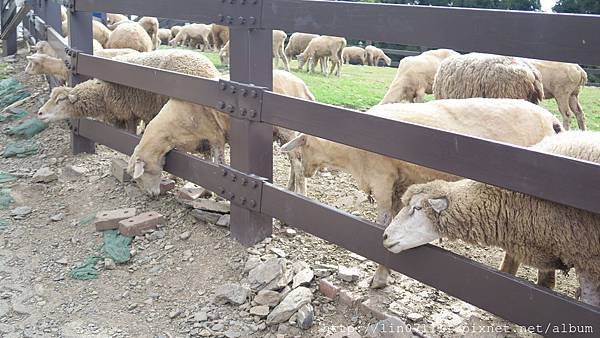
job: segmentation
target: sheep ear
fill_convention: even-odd
[[[69,94],[68,97],[69,102],[73,104],[78,100],[77,96],[73,94]]]
[[[302,146],[306,144],[306,135],[302,134],[284,145],[281,148],[281,152],[286,153],[287,153],[298,147]]]
[[[134,167],[134,172],[132,177],[133,179],[137,179],[141,177],[144,173],[144,170],[145,162],[137,160]]]
[[[428,202],[436,213],[440,213],[448,208],[449,203],[447,198],[446,197],[442,197],[440,198],[432,199],[428,199]]]

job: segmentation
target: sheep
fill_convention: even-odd
[[[371,45],[368,46],[364,48],[367,54],[367,61],[370,66],[377,66],[379,65],[379,61],[383,60],[386,66],[390,66],[391,64],[391,59],[380,49]]]
[[[377,105],[366,113],[389,119],[408,122],[513,144],[521,146],[530,146],[561,130],[560,122],[548,111],[536,105],[521,100],[476,98],[461,100],[442,100],[425,103]],[[312,178],[318,169],[326,167],[339,169],[351,174],[357,182],[359,188],[377,201],[377,223],[387,225],[400,208],[400,195],[410,184],[427,182],[436,179],[457,180],[457,177],[427,168],[312,136],[301,135],[280,148],[283,153],[293,152],[294,157],[301,158],[304,176]],[[376,288],[385,286],[389,272],[386,268],[380,266],[370,285]]]
[[[449,57],[461,54],[449,49],[438,49],[424,52],[416,56],[405,57],[399,63],[395,78],[380,104],[407,102],[412,103],[420,103],[424,102],[425,94],[433,94],[432,89],[435,75],[442,61]]]
[[[142,52],[149,52],[154,50],[153,41],[141,25],[134,22],[126,22],[117,26],[110,36],[105,47],[113,49],[118,48],[130,48]]]
[[[346,45],[346,39],[338,37],[328,36],[319,36],[310,41],[306,49],[302,53],[297,55],[300,70],[303,68],[304,63],[309,62],[308,71],[314,74],[314,70],[317,60],[321,59],[321,68],[323,73],[326,74],[323,58],[330,57],[332,62],[332,66],[329,75],[333,73],[337,66],[336,76],[341,76],[342,52]]]
[[[168,43],[171,39],[172,33],[170,29],[160,28],[158,32],[158,36],[162,44],[168,44]]]
[[[176,37],[175,36],[179,33],[180,29],[181,31],[182,26],[177,25],[173,26],[172,25],[171,30],[170,28],[172,34],[171,39]]]
[[[48,55],[54,57],[58,57],[57,53],[55,51],[50,44],[46,41],[41,40],[37,42],[35,46],[32,47],[32,51],[33,51],[39,54],[43,54]]]
[[[465,179],[455,182],[436,181],[411,186],[401,198],[405,206],[397,215],[385,231],[383,244],[388,250],[397,253],[422,245],[439,238],[459,239],[469,243],[500,247],[528,265],[544,270],[560,269],[566,272],[574,266],[581,286],[581,301],[600,307],[600,215],[520,193]],[[546,139],[531,149],[594,162],[600,165],[600,133],[584,132],[568,132]]]
[[[294,59],[297,55],[303,52],[308,46],[311,40],[319,36],[320,35],[306,33],[294,32],[290,37],[287,45],[285,48],[285,54],[289,61],[290,60]]]
[[[343,63],[348,64],[353,63],[351,64],[366,65],[367,63],[367,55],[366,50],[362,48],[357,46],[350,46],[352,47],[347,47],[343,49],[342,54]]]
[[[93,38],[99,42],[103,47],[106,47],[107,43],[112,32],[105,25],[100,22],[96,20],[92,20],[93,30]]]
[[[279,63],[279,59],[283,60],[285,69],[290,72],[289,63],[283,49],[284,42],[287,35],[284,31],[274,30],[273,33],[273,39],[272,43],[273,53],[273,57],[275,60],[275,67],[277,67]],[[229,47],[229,40],[219,52],[219,56],[220,60],[223,65],[228,65],[230,52]]]
[[[579,129],[584,130],[586,129],[584,113],[579,102],[579,95],[581,87],[587,83],[587,73],[577,64],[541,60],[529,59],[525,59],[540,72],[544,91],[544,99],[555,99],[559,110],[563,118],[563,127],[568,130],[570,127],[571,112],[575,114]]]
[[[201,24],[193,24],[182,27],[176,37],[169,41],[169,45],[176,46],[188,43],[190,47],[194,48],[199,47],[203,52],[209,45],[209,37],[211,33],[211,28],[209,25]]]
[[[155,17],[142,17],[138,22],[139,25],[143,27],[146,32],[147,32],[151,39],[154,47],[153,50],[157,49],[160,44],[160,40],[158,36],[159,27],[159,23],[157,18]]]
[[[434,80],[433,91],[436,99],[457,99],[477,97],[523,99],[536,104],[540,102],[544,96],[543,86],[540,73],[533,67],[525,61],[519,58],[489,54],[472,53],[450,57],[442,61]]]
[[[213,41],[213,47],[217,50],[221,50],[229,40],[229,28],[226,26],[219,25],[215,24],[213,24],[211,28],[211,34]]]
[[[38,116],[43,121],[50,122],[79,117],[90,117],[99,119],[135,133],[136,128],[140,121],[147,123],[157,114],[168,100],[167,97],[142,90],[94,79],[79,84],[72,88],[66,87],[56,87],[52,90],[49,100],[39,109]],[[208,65],[206,57],[196,52],[185,50],[158,50],[152,52],[123,55],[115,57],[115,60],[183,73],[195,76],[202,76],[214,68],[213,64]]]
[[[127,21],[130,19],[126,16],[121,14],[108,13],[106,14],[107,20],[107,24],[110,26],[122,21]]]
[[[218,163],[223,163],[224,146],[230,125],[230,119],[228,115],[207,107],[174,99],[168,102],[157,116],[148,124],[141,140],[129,161],[128,170],[148,194],[156,197],[160,191],[159,184],[165,156],[171,149],[176,148],[187,151],[195,151],[204,140],[209,142],[213,159]],[[273,70],[273,91],[277,93],[296,97],[307,100],[314,100],[314,97],[303,81],[289,72],[278,70]],[[305,189],[305,179],[296,171],[300,166],[298,157],[290,156],[290,177],[287,188],[303,193]],[[284,143],[290,141],[296,133],[277,127],[273,129],[275,139]],[[214,77],[216,73],[212,72],[206,77]]]

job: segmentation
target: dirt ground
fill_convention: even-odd
[[[1,188],[11,188],[15,203],[0,212],[0,219],[8,220],[9,226],[0,231],[0,337],[180,337],[195,336],[264,337],[277,335],[311,337],[326,337],[349,325],[364,335],[367,326],[378,321],[368,311],[327,299],[318,291],[319,276],[308,286],[313,292],[315,323],[309,330],[301,330],[288,323],[266,326],[263,320],[248,313],[249,305],[220,305],[213,301],[215,290],[228,281],[240,282],[248,254],[258,255],[263,259],[273,256],[272,248],[282,249],[290,262],[305,261],[312,269],[342,265],[360,269],[360,280],[351,283],[342,281],[334,270],[327,278],[337,286],[373,303],[382,312],[398,317],[415,328],[413,332],[425,337],[460,336],[462,326],[474,323],[506,327],[508,332],[499,336],[531,336],[518,327],[407,277],[394,273],[392,284],[381,291],[370,290],[366,285],[377,265],[343,249],[300,231],[294,236],[286,235],[287,228],[275,222],[273,237],[248,250],[229,238],[228,228],[198,222],[185,207],[178,203],[171,192],[157,199],[148,198],[132,183],[121,184],[110,173],[110,159],[127,157],[100,145],[96,154],[71,155],[69,133],[66,123],[56,123],[34,138],[40,149],[39,154],[24,158],[0,159],[0,170],[19,177],[17,181],[1,184]],[[99,279],[77,281],[70,276],[71,269],[98,252],[103,237],[86,221],[97,211],[135,206],[140,211],[157,211],[167,218],[166,224],[154,233],[134,239],[131,247],[135,254],[128,263],[107,270],[101,262]],[[376,217],[374,208],[348,175],[337,172],[320,172],[308,185],[310,197],[372,220]],[[48,96],[48,86],[42,77],[24,75],[25,55],[18,55],[16,60],[4,59],[13,69],[13,76],[26,84],[35,97],[22,107],[34,114]],[[502,251],[445,241],[443,247],[494,267],[498,265],[502,255]],[[287,161],[275,148],[275,183],[285,186],[287,178]],[[40,167],[48,167],[58,174],[58,179],[49,183],[33,183],[31,177]],[[557,290],[572,296],[576,285],[574,277],[559,275]],[[10,210],[20,206],[32,207],[32,212],[20,220],[10,216]],[[535,280],[535,270],[522,267],[519,277]],[[68,175],[67,166],[75,166],[85,169],[81,175]],[[0,148],[13,139],[1,133]],[[207,320],[197,320],[197,313],[207,313]],[[191,232],[190,238],[180,239],[185,232]],[[2,128],[17,124],[13,122],[1,124]],[[185,183],[177,180],[178,188]]]

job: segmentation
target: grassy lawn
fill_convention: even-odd
[[[375,67],[348,65],[343,65],[341,78],[323,76],[318,65],[316,74],[309,74],[305,71],[297,71],[297,61],[292,61],[290,65],[293,73],[303,79],[316,97],[319,102],[331,104],[364,111],[377,104],[383,97],[394,78],[396,69],[387,67]],[[585,87],[580,95],[580,102],[586,115],[588,129],[600,131],[600,87]],[[562,120],[555,101],[552,99],[544,101],[542,105],[554,113]],[[226,68],[221,66],[217,53],[203,53],[209,57],[221,71]],[[577,129],[575,118],[572,118],[572,128]],[[433,100],[432,96],[428,95],[427,100]]]

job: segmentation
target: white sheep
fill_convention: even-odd
[[[107,24],[110,26],[122,21],[127,21],[130,19],[126,16],[121,14],[107,13],[106,18],[107,16]]]
[[[224,163],[223,155],[226,139],[230,126],[230,119],[228,115],[208,107],[172,99],[164,107],[160,112],[147,126],[141,140],[130,159],[128,170],[148,194],[156,197],[160,191],[159,184],[165,156],[169,150],[176,148],[187,151],[195,151],[205,140],[210,144],[212,157],[218,163]],[[273,75],[273,91],[277,93],[296,97],[307,100],[315,100],[305,83],[294,75],[286,71],[274,70]],[[300,166],[298,157],[290,156],[290,175],[288,188],[301,193],[305,192],[305,180],[297,170]],[[291,140],[296,133],[282,128],[274,127],[274,138],[281,142],[286,142]],[[210,72],[206,77],[215,77],[215,72]]]
[[[142,17],[138,22],[139,25],[143,27],[150,37],[152,41],[153,45],[153,50],[157,49],[160,45],[161,41],[158,35],[159,31],[159,23],[157,17]]]
[[[324,59],[326,58],[330,58],[332,65],[329,75],[333,73],[337,66],[336,76],[341,76],[342,56],[342,52],[346,45],[346,39],[338,37],[328,36],[320,36],[311,40],[306,48],[302,53],[297,55],[299,67],[302,70],[304,63],[308,63],[308,71],[314,74],[314,69],[318,60],[321,60],[321,68],[323,73],[326,74],[326,67]]]
[[[319,36],[318,34],[314,34],[295,32],[290,37],[287,45],[285,48],[285,54],[289,61],[290,60],[294,59],[297,55],[303,52],[308,46],[311,40]]]
[[[176,26],[172,26],[170,30],[171,30],[172,34],[171,39],[176,37],[175,36],[180,32],[180,31],[182,27],[183,26],[175,25]]]
[[[142,52],[149,52],[155,49],[152,40],[144,28],[136,22],[125,22],[118,25],[111,34],[107,42],[106,47],[111,49],[122,48],[130,48]]]
[[[459,53],[449,49],[438,49],[424,52],[420,55],[407,57],[403,58],[399,63],[395,78],[380,104],[407,102],[422,103],[425,99],[425,94],[431,94],[435,76],[442,61],[449,57],[459,55]]]
[[[370,45],[364,48],[367,54],[367,61],[370,66],[378,66],[381,60],[383,60],[386,66],[390,66],[391,64],[391,59],[380,49],[374,46]]]
[[[272,55],[275,60],[275,67],[277,67],[279,63],[279,59],[283,60],[285,69],[289,72],[289,63],[283,49],[284,42],[287,35],[284,31],[274,30],[273,33],[273,39],[272,43],[273,53]],[[230,47],[228,41],[223,48],[219,51],[219,56],[220,60],[223,65],[229,65]]]
[[[433,91],[436,99],[459,99],[477,97],[523,99],[536,104],[544,98],[543,86],[540,73],[532,66],[521,58],[477,53],[472,53],[447,58],[441,63],[434,80]]]
[[[169,29],[164,28],[160,28],[158,32],[158,37],[161,43],[166,45],[170,41],[172,34],[171,30]]]
[[[480,245],[500,247],[526,264],[542,270],[568,270],[575,267],[581,288],[581,301],[600,307],[600,215],[520,193],[514,192],[471,180],[449,182],[439,181],[411,186],[402,197],[404,207],[384,232],[384,245],[388,250],[397,253],[422,245],[442,237]],[[584,132],[567,132],[546,139],[531,149],[594,162],[600,164],[600,133]]]
[[[579,94],[581,89],[587,82],[587,73],[577,64],[540,60],[530,59],[526,60],[537,69],[541,75],[544,91],[544,98],[547,99],[555,98],[559,110],[563,118],[563,127],[568,130],[570,127],[570,120],[573,112],[575,116],[580,130],[586,130],[584,113],[579,102]]]
[[[367,55],[366,50],[361,47],[355,46],[351,46],[343,49],[342,53],[342,57],[344,64],[350,64],[367,65]]]
[[[219,25],[215,24],[213,24],[211,28],[211,34],[213,42],[213,47],[217,50],[218,50],[222,49],[229,40],[229,28],[226,26]]]
[[[442,100],[425,103],[405,104],[390,104],[375,106],[366,113],[393,120],[409,122],[469,135],[522,146],[530,146],[561,130],[560,123],[551,113],[540,107],[521,100],[499,99]],[[400,196],[410,184],[427,182],[439,178],[456,180],[457,177],[427,168],[312,136],[302,135],[280,148],[285,153],[293,152],[294,156],[302,159],[303,172],[306,177],[311,177],[321,168],[334,168],[350,173],[357,182],[360,189],[374,198],[377,203],[377,223],[387,225],[401,207]],[[373,278],[372,287],[380,287],[386,285],[389,270],[381,267]]]
[[[97,40],[103,47],[106,47],[110,36],[112,32],[105,25],[100,22],[96,20],[92,20],[93,28],[93,39]]]
[[[208,46],[210,48],[209,42],[209,38],[211,35],[211,26],[204,24],[191,24],[182,27],[175,37],[169,43],[171,46],[188,45],[189,47],[201,49],[204,52]]]

